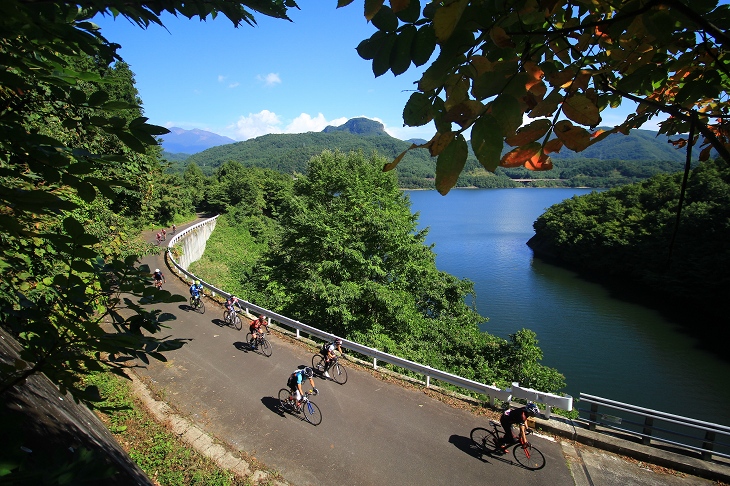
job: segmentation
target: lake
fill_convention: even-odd
[[[544,354],[543,364],[556,368],[566,376],[567,386],[565,392],[577,398],[580,392],[730,426],[730,363],[701,348],[699,340],[685,333],[678,323],[670,321],[655,309],[616,298],[604,286],[581,279],[576,273],[537,260],[526,243],[534,234],[532,224],[547,207],[573,196],[589,193],[590,189],[558,189],[522,188],[518,189],[457,189],[442,197],[437,191],[408,191],[412,204],[412,212],[419,212],[419,227],[429,227],[427,243],[433,243],[438,268],[453,275],[473,281],[475,285],[477,310],[490,320],[482,325],[482,330],[504,338],[524,327],[535,331]]]

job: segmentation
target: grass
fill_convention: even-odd
[[[144,406],[134,398],[130,383],[126,380],[110,373],[94,373],[85,378],[86,384],[98,386],[102,396],[107,398],[96,406],[105,411],[96,413],[130,456],[152,481],[161,486],[183,486],[194,485],[227,486],[240,486],[253,484],[248,480],[237,476],[231,472],[220,468],[210,459],[200,454],[178,438],[176,434],[154,420],[147,412]]]

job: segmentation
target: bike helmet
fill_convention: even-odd
[[[197,285],[200,285],[200,281],[199,280],[195,280],[195,282],[193,282]]]
[[[533,403],[528,403],[525,408],[528,413],[532,416],[536,416],[539,414],[539,410],[537,406]]]
[[[159,273],[160,271],[158,267],[156,270],[155,268],[155,273]]]
[[[313,372],[312,368],[308,367],[307,366],[304,370],[304,375],[309,378],[313,377]]]
[[[342,344],[342,340],[339,338],[338,337],[335,341],[336,346],[337,345],[341,345]]]

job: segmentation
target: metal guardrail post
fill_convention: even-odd
[[[591,404],[591,412],[589,416],[590,423],[589,424],[589,430],[593,430],[592,431],[596,430],[596,423],[598,416],[597,418],[598,405],[594,403],[595,404]]]
[[[702,445],[703,452],[702,453],[702,459],[708,461],[712,458],[713,443],[715,440],[715,432],[711,431],[707,431],[705,435],[705,440]]]
[[[430,386],[430,377],[429,375],[425,375],[425,378],[426,388],[429,388]]]
[[[373,357],[373,369],[376,370],[377,370],[378,366],[377,365],[377,358],[375,357]]]
[[[645,427],[643,429],[642,444],[649,445],[651,441],[651,437],[653,428],[653,424],[654,420],[652,417],[646,417],[644,423]]]

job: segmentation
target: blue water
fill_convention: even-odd
[[[730,426],[730,363],[699,348],[697,339],[682,332],[678,325],[668,321],[656,310],[615,298],[601,285],[585,281],[574,273],[536,260],[526,243],[534,234],[532,223],[548,207],[572,196],[588,193],[590,189],[471,189],[453,190],[445,197],[434,191],[408,191],[414,212],[419,212],[419,227],[429,227],[428,243],[435,243],[436,262],[439,269],[475,283],[477,310],[490,320],[481,326],[484,331],[505,338],[524,327],[535,331],[544,354],[543,364],[556,368],[566,376],[568,394],[578,397],[580,392]]]

